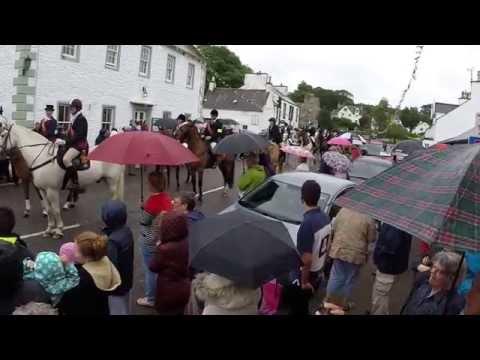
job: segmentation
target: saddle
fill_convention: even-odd
[[[81,171],[88,170],[90,167],[90,160],[88,159],[88,155],[87,151],[82,151],[79,156],[78,156],[73,160],[72,164],[76,171]],[[64,145],[60,145],[57,152],[56,159],[59,166],[64,170],[66,170],[66,168],[63,161],[63,158],[65,154],[68,149]]]

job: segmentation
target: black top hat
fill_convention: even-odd
[[[186,118],[184,114],[180,114],[177,118],[177,120],[185,121],[186,119]]]
[[[52,105],[46,105],[45,110],[46,111],[54,111],[54,106]]]

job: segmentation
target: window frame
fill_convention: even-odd
[[[139,76],[149,78],[150,76],[151,71],[152,51],[153,50],[151,46],[143,45],[142,45],[140,49],[139,71]],[[147,68],[145,73],[141,71],[142,69],[142,62],[146,61],[142,58],[143,51],[144,49],[148,49],[149,51],[149,56],[147,64]]]
[[[259,115],[252,115],[252,116],[250,120],[250,125],[253,126],[259,126]]]
[[[61,45],[61,51],[60,55],[61,59],[75,62],[79,62],[80,54],[80,45]],[[66,46],[73,46],[74,52],[73,56],[64,52],[64,47]]]
[[[187,78],[186,87],[190,89],[193,89],[194,87],[195,75],[195,64],[189,62],[187,66]],[[190,69],[192,69],[192,73],[190,75]],[[189,85],[189,79],[191,79],[191,83]]]
[[[106,45],[105,67],[105,68],[118,71],[120,66],[120,59],[121,49],[121,45]],[[109,51],[109,46],[117,46],[116,57],[116,64],[109,63],[108,61]]]
[[[112,105],[103,105],[102,108],[102,116],[100,124],[101,125],[101,129],[103,129],[105,124],[109,124],[109,129],[111,132],[111,129],[115,127],[115,123],[116,107]],[[104,114],[105,110],[111,110],[110,121],[109,123],[105,122],[104,119]]]
[[[288,120],[291,121],[293,120],[294,114],[294,106],[290,105],[289,106],[289,111]]]
[[[175,58],[175,56],[171,54],[167,54],[166,72],[165,75],[165,82],[169,83],[174,84],[175,78],[176,56]],[[171,78],[168,77],[169,71],[169,60],[172,59],[173,59],[173,67],[171,73]]]
[[[286,119],[286,104],[287,103],[283,102],[282,107],[282,119]]]
[[[71,123],[71,115],[69,111],[70,104],[66,101],[61,101],[57,102],[57,112],[56,116],[57,122],[57,130],[61,128],[62,128],[63,131],[67,131],[69,126]],[[66,118],[65,117],[66,114],[68,118],[68,121],[61,121],[60,112],[61,107],[62,108],[66,108],[65,109],[63,113],[62,118]]]

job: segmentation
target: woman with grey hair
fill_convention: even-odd
[[[466,270],[465,262],[462,263],[457,279],[455,279],[461,260],[461,256],[456,253],[448,251],[442,251],[433,256],[431,269],[420,277],[416,281],[410,294],[401,312],[402,315],[457,315],[462,311],[465,305],[465,299],[457,293],[456,289],[458,285],[462,280]],[[453,293],[451,291],[454,280]]]

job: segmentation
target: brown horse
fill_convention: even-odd
[[[203,198],[203,173],[205,169],[210,162],[210,153],[208,149],[208,145],[201,137],[197,129],[193,123],[186,123],[177,129],[175,137],[182,143],[187,143],[189,148],[201,161],[187,165],[190,170],[193,188],[193,192],[197,193],[197,174],[198,176],[198,189],[199,187],[198,198],[201,202]],[[224,182],[224,188],[226,192],[227,186],[231,189],[233,188],[234,174],[234,167],[235,161],[233,157],[229,157],[225,155],[218,155],[217,157],[219,161],[219,168],[223,176]]]
[[[269,156],[270,160],[275,172],[280,174],[283,170],[283,164],[284,162],[282,158],[282,153],[280,150],[280,146],[275,143],[270,143],[267,149],[267,152]]]

